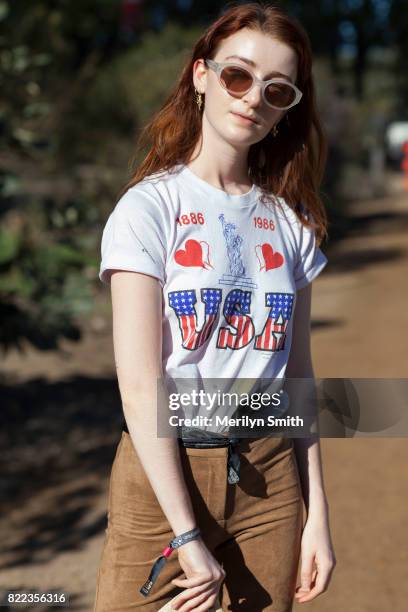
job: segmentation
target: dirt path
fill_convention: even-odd
[[[314,331],[312,341],[315,374],[319,377],[386,378],[408,377],[408,195],[396,193],[393,197],[369,204],[360,204],[355,211],[361,221],[362,232],[339,243],[332,251],[326,274],[315,282],[313,304]],[[408,596],[406,577],[408,542],[404,526],[408,488],[408,446],[406,438],[321,439],[326,488],[330,504],[330,518],[335,549],[338,561],[330,590],[310,604],[296,605],[295,610],[307,609],[311,612],[404,612]]]
[[[117,392],[113,383],[113,363],[108,296],[104,292],[96,315],[81,345],[63,343],[64,353],[39,354],[29,350],[25,358],[12,352],[3,361],[0,372],[3,377],[5,393],[10,393],[10,424],[14,444],[6,452],[6,472],[0,480],[6,510],[0,518],[0,535],[3,551],[0,562],[0,588],[40,589],[60,588],[70,593],[72,610],[92,610],[96,571],[104,535],[109,469],[120,427],[120,411]],[[325,271],[314,283],[313,314],[313,352],[315,375],[319,377],[408,377],[408,364],[406,343],[408,328],[408,197],[398,192],[387,198],[356,207],[357,222],[352,233],[330,250],[330,262]],[[406,515],[408,446],[405,439],[322,439],[325,482],[330,504],[331,525],[338,563],[329,592],[310,604],[294,606],[297,612],[303,608],[312,612],[404,612],[408,596],[406,570],[407,564]],[[49,435],[42,434],[45,425]]]

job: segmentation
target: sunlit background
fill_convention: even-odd
[[[1,498],[0,535],[4,550],[0,560],[0,588],[60,588],[71,593],[71,609],[91,610],[97,566],[106,524],[107,481],[121,426],[121,409],[114,370],[109,290],[98,281],[101,231],[121,189],[129,177],[129,164],[135,152],[137,133],[171,90],[196,38],[229,4],[214,1],[102,0],[37,0],[31,3],[0,0],[0,331],[1,455],[0,494]],[[314,72],[319,108],[331,148],[322,192],[329,216],[329,239],[321,246],[330,262],[314,283],[312,333],[314,370],[317,377],[407,377],[408,293],[408,6],[406,0],[318,0],[303,2],[289,0],[280,4],[300,19],[310,36],[315,57]],[[396,534],[403,532],[403,488],[407,455],[405,439],[322,440],[327,491],[331,505],[333,536],[339,563],[329,592],[307,606],[310,611],[376,612],[405,610],[403,569],[407,560]]]

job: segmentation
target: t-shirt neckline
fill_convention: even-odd
[[[220,203],[231,206],[231,208],[243,208],[253,206],[257,201],[259,196],[257,187],[254,183],[248,192],[241,194],[230,194],[223,190],[212,185],[194,173],[189,167],[184,164],[179,164],[180,176],[188,183],[198,188],[206,195]]]

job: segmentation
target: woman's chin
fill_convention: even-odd
[[[248,130],[234,129],[222,132],[221,133],[222,138],[230,144],[234,146],[243,147],[248,147],[257,142],[258,142],[259,138],[255,138],[253,134],[248,134]]]

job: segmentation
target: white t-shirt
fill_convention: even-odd
[[[301,224],[293,210],[280,198],[266,205],[259,201],[260,189],[254,185],[249,192],[241,195],[230,195],[199,178],[187,166],[180,164],[170,172],[161,172],[148,177],[128,190],[119,201],[107,221],[102,237],[100,279],[109,284],[109,269],[120,269],[145,273],[158,279],[163,291],[162,327],[163,331],[162,363],[165,376],[172,378],[283,378],[289,355],[297,290],[311,282],[327,264],[327,258],[316,244],[315,233]]]

